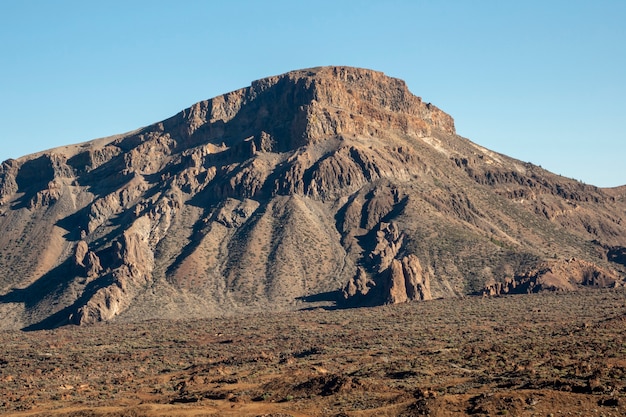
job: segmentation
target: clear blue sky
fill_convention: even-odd
[[[433,0],[379,1],[128,1],[0,0],[0,161],[62,145],[125,132],[164,119],[196,102],[249,85],[250,81],[295,69],[325,65],[348,65],[374,69],[405,80],[412,92],[454,116],[458,133],[485,147],[544,167],[556,173],[599,186],[626,185],[626,0],[437,1]]]

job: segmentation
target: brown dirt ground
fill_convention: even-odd
[[[557,416],[626,416],[626,289],[500,297],[439,300],[373,308],[329,311],[321,309],[290,313],[180,321],[121,322],[84,327],[66,327],[50,331],[0,333],[0,415],[9,416],[275,416],[441,416],[466,415]]]

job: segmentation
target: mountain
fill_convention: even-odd
[[[323,67],[296,71],[255,81],[248,87],[197,104],[168,119],[130,133],[50,150],[1,163],[0,177],[0,328],[46,329],[70,323],[87,324],[101,321],[155,318],[210,317],[273,310],[289,310],[321,306],[349,307],[472,295],[622,286],[626,278],[626,187],[602,189],[550,173],[540,167],[493,152],[457,135],[452,117],[410,93],[404,82],[375,71],[345,67]]]

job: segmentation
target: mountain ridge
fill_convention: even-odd
[[[555,175],[538,167],[489,150],[457,135],[452,117],[411,93],[404,82],[376,71],[346,67],[321,67],[296,71],[255,81],[247,87],[198,103],[161,122],[124,134],[50,150],[2,163],[0,171],[0,238],[0,321],[4,327],[47,328],[63,324],[156,317],[205,316],[269,309],[294,309],[317,305],[359,306],[456,296],[542,290],[572,290],[581,285],[609,286],[622,285],[625,275],[626,232],[624,188],[602,189]]]

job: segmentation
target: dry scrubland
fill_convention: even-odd
[[[529,416],[588,415],[626,416],[626,293],[624,289],[501,297],[439,300],[373,308],[328,311],[319,310],[194,321],[156,321],[104,324],[34,332],[2,332],[0,358],[0,415],[114,416],[319,416],[518,415]]]

